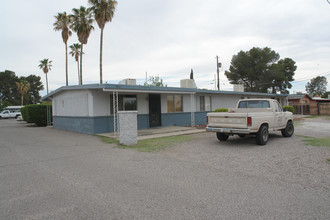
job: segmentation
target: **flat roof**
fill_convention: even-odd
[[[115,91],[120,92],[126,92],[147,93],[166,93],[189,94],[217,94],[240,95],[262,96],[271,97],[286,97],[289,95],[285,94],[259,93],[251,92],[243,92],[216,90],[212,90],[193,88],[168,87],[147,86],[135,85],[110,84],[87,84],[84,85],[63,86],[51,92],[47,96],[42,97],[42,101],[46,100],[50,97],[52,97],[57,94],[64,91],[83,90],[92,90],[99,89],[105,92],[111,92]]]

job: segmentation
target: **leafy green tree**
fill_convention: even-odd
[[[92,12],[93,10],[94,17],[98,25],[101,30],[100,41],[100,84],[102,84],[103,77],[102,72],[102,66],[103,36],[103,32],[105,25],[107,22],[111,22],[116,8],[117,2],[116,0],[88,0],[88,1],[92,6]]]
[[[191,68],[190,79],[194,79],[193,76],[193,68],[192,70]]]
[[[40,60],[39,68],[42,69],[46,76],[46,82],[47,94],[49,93],[48,86],[48,72],[51,70],[52,64],[51,65],[52,61],[48,59],[42,59],[44,60]]]
[[[78,39],[81,44],[80,63],[80,77],[79,84],[82,85],[82,65],[83,45],[87,44],[89,36],[91,32],[94,28],[92,24],[93,24],[94,21],[92,17],[92,13],[91,8],[87,8],[83,6],[82,6],[78,9],[76,8],[72,9],[73,13],[70,17],[71,21],[71,26],[70,26],[73,31],[77,33]]]
[[[326,92],[327,86],[327,78],[324,76],[318,76],[316,77],[311,79],[311,81],[307,83],[306,87],[305,85],[306,92],[310,95],[314,96],[318,95],[321,96]]]
[[[276,64],[272,64],[269,75],[270,76],[269,80],[271,84],[272,93],[276,93],[279,92],[282,94],[287,94],[290,92],[286,89],[288,89],[292,88],[292,84],[290,82],[294,81],[293,77],[297,68],[296,64],[295,66],[295,61],[289,58],[279,60]],[[269,88],[268,86],[265,87]]]
[[[80,80],[79,63],[79,59],[81,51],[81,45],[77,43],[74,44],[69,46],[71,50],[69,53],[72,57],[74,57],[76,62],[77,62],[78,78],[78,83]]]
[[[16,83],[19,82],[25,81],[30,84],[30,88],[26,94],[25,94],[23,99],[25,104],[35,104],[40,102],[41,97],[39,93],[40,91],[44,89],[43,85],[41,81],[41,77],[36,75],[22,76],[18,78],[13,71],[9,71],[7,70],[3,72],[0,72],[0,104],[7,103],[9,103],[9,105],[20,105],[21,103],[21,97],[19,93],[18,88]]]
[[[30,104],[35,104],[39,103],[41,98],[40,93],[40,91],[44,89],[44,87],[42,83],[41,78],[42,77],[34,75],[30,75],[26,77],[20,77],[20,80],[25,80],[30,84],[30,88],[26,95],[24,97],[24,102]]]
[[[8,107],[6,106],[11,106],[11,103],[7,101],[3,101],[0,105],[0,112],[4,110],[4,108]]]
[[[68,39],[72,34],[72,33],[69,29],[70,23],[70,19],[66,12],[62,12],[64,13],[58,13],[55,17],[56,20],[54,24],[53,24],[55,32],[56,31],[61,31],[63,41],[65,45],[66,61],[66,86],[68,86],[68,51],[67,43]]]
[[[328,99],[329,94],[330,96],[330,91],[328,91],[324,93],[321,97],[327,99]]]
[[[159,76],[150,76],[147,83],[146,81],[144,84],[146,86],[152,86],[163,87],[167,87],[167,86]]]
[[[273,93],[279,91],[283,93],[287,93],[286,88],[291,88],[290,82],[293,81],[294,72],[296,69],[295,63],[292,59],[288,58],[279,61],[279,54],[267,47],[263,48],[258,48],[254,47],[247,52],[241,51],[232,57],[231,63],[229,71],[225,71],[225,74],[230,82],[230,83],[235,84],[243,84],[245,88],[245,91],[252,92],[262,92],[266,93],[271,88]]]
[[[19,94],[17,90],[16,83],[17,82],[19,81],[18,78],[13,71],[7,70],[3,71],[5,72],[0,72],[0,102],[2,102],[7,101],[13,105],[19,105]]]

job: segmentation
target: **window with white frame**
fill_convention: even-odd
[[[137,110],[137,99],[136,95],[119,95],[118,98],[118,111],[122,111]],[[110,114],[113,114],[113,95],[110,95]]]
[[[180,95],[168,95],[167,98],[167,107],[168,113],[175,112],[181,112],[183,111],[183,107],[182,96]]]
[[[211,111],[211,97],[209,96],[200,96],[200,111]]]

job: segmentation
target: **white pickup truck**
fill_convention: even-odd
[[[0,114],[0,119],[5,118],[18,118],[16,117],[21,116],[21,114],[20,110],[3,110]]]
[[[230,134],[231,135],[238,135],[242,137],[249,134],[256,135],[256,144],[263,145],[267,144],[269,135],[269,131],[273,131],[280,130],[284,137],[290,137],[294,134],[293,116],[291,112],[283,111],[281,106],[275,99],[244,99],[238,101],[236,109],[232,109],[228,112],[213,112],[207,114],[207,124],[206,131],[215,132],[217,137],[220,141],[227,141]]]

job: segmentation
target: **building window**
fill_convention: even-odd
[[[209,96],[200,96],[200,111],[211,111],[211,97]]]
[[[180,95],[168,95],[167,98],[167,106],[169,114],[171,112],[182,112],[183,110],[182,100],[182,96]]]
[[[137,99],[136,95],[119,95],[118,98],[118,111],[124,111],[137,110]],[[110,95],[110,114],[113,114],[113,95]]]

